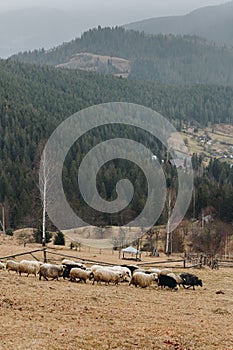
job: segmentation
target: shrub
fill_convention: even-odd
[[[6,235],[13,236],[14,233],[12,229],[10,228],[9,227],[6,231]]]
[[[58,231],[55,236],[54,239],[54,245],[65,245],[65,239],[64,234],[60,231]]]

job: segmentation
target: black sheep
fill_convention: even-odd
[[[179,288],[176,281],[173,277],[166,275],[160,274],[158,277],[158,286],[165,287],[170,287],[168,288],[178,290]]]
[[[195,290],[195,286],[203,286],[202,281],[203,280],[199,279],[198,278],[196,275],[188,273],[181,273],[180,276],[182,278],[183,282],[182,284],[184,288],[188,288],[193,287],[193,290]],[[185,287],[186,286],[188,287]]]
[[[87,268],[83,267],[80,267],[80,264],[74,265],[76,264],[64,264],[63,279],[68,278],[69,278],[70,272],[72,268],[79,268],[84,270]]]
[[[131,271],[132,275],[134,271],[138,269],[139,269],[139,267],[135,265],[130,265],[124,264],[120,266],[125,267],[126,267]]]

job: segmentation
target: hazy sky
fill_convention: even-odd
[[[62,9],[68,9],[72,8],[77,9],[84,13],[88,11],[96,12],[99,18],[100,9],[103,14],[103,18],[109,15],[112,18],[118,19],[120,12],[122,20],[127,22],[131,20],[167,15],[180,14],[184,14],[196,8],[211,5],[218,5],[227,2],[227,0],[64,0],[0,0],[0,12],[8,10],[30,7],[46,7]]]

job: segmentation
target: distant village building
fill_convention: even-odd
[[[170,160],[171,165],[175,166],[177,168],[181,169],[186,170],[185,164],[184,163],[184,159],[177,158],[175,159]]]

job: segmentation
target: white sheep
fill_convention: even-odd
[[[92,272],[94,272],[99,269],[104,268],[107,266],[97,265],[92,265],[91,268]]]
[[[4,270],[6,267],[6,265],[4,263],[0,262],[0,270]]]
[[[98,270],[101,269],[106,269],[116,271],[122,274],[122,280],[124,281],[128,281],[129,278],[131,278],[131,272],[129,268],[123,266],[117,265],[111,266],[93,265],[92,264],[91,269],[93,273]]]
[[[131,277],[131,272],[127,267],[119,266],[121,265],[117,265],[109,267],[106,268],[110,269],[114,271],[117,271],[122,274],[122,280],[125,281],[129,281],[129,280]]]
[[[94,277],[93,281],[93,285],[94,284],[96,280],[97,283],[104,282],[108,284],[111,282],[115,284],[117,284],[121,281],[123,276],[121,275],[123,274],[118,271],[115,271],[111,269],[101,267],[103,268],[97,269],[93,272]]]
[[[84,281],[85,284],[87,280],[93,278],[93,272],[89,269],[83,270],[79,268],[72,268],[70,271],[70,280],[72,281],[76,281],[74,280],[79,279],[79,281]]]
[[[23,261],[20,261],[18,268],[19,275],[21,276],[21,273],[26,273],[28,277],[30,273],[31,274],[34,274],[35,278],[36,276],[36,275],[39,271],[40,267],[42,264],[41,262],[37,261],[25,260],[21,260]]]
[[[85,270],[86,270],[86,266],[84,264],[76,262],[71,260],[65,259],[62,260],[62,264],[64,267],[63,276],[64,280],[65,278],[69,278],[70,272],[71,269],[75,267],[78,268]]]
[[[61,265],[67,265],[65,264],[71,265],[75,265],[75,262],[72,260],[67,259],[63,259],[61,263],[63,264]]]
[[[48,263],[44,263],[46,264],[41,265],[39,271],[39,277],[40,281],[42,276],[43,277],[48,281],[48,278],[51,278],[52,280],[57,279],[58,281],[58,277],[61,277],[63,273],[63,265],[57,265]]]
[[[142,272],[135,272],[132,276],[131,280],[129,284],[129,285],[133,284],[135,287],[140,286],[138,287],[144,288],[149,287],[152,283],[152,282],[156,280],[157,276],[158,275],[154,273],[150,274],[146,274]]]
[[[14,271],[18,274],[18,267],[19,263],[12,260],[7,260],[6,263],[6,269],[9,271],[7,272]]]

